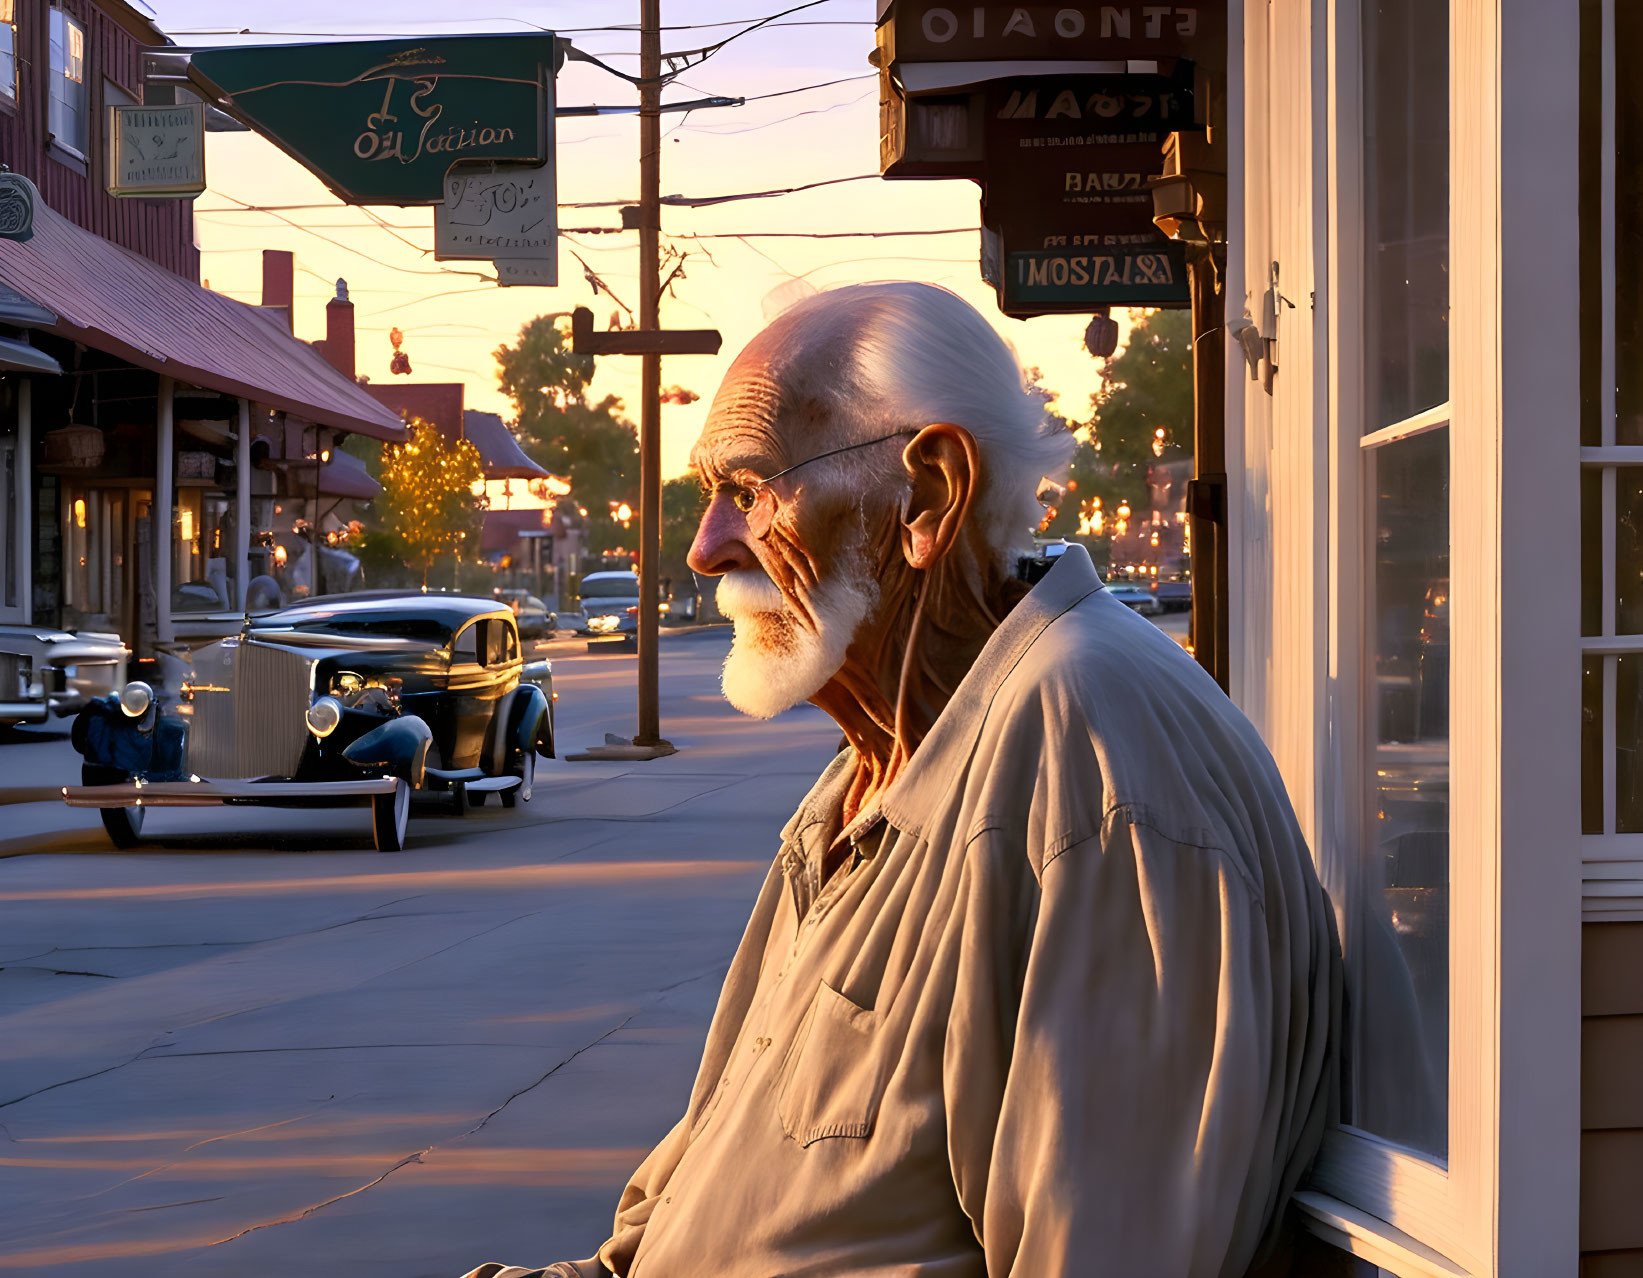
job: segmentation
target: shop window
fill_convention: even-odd
[[[182,472],[190,468],[179,463],[176,519],[172,530],[174,551],[172,606],[174,613],[231,611],[237,607],[237,582],[231,568],[233,561],[235,506],[233,492],[207,485],[211,482]],[[180,463],[190,458],[203,458],[203,465],[193,467],[198,475],[215,468],[211,454],[182,453]]]
[[[84,157],[88,147],[88,108],[85,59],[86,45],[84,28],[61,9],[52,8],[50,18],[50,87],[49,126],[54,142]]]
[[[18,92],[16,0],[0,0],[0,98],[16,99]]]

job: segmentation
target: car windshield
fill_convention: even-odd
[[[638,595],[638,584],[637,577],[624,576],[615,578],[591,579],[584,580],[581,586],[581,594],[584,599],[632,598]]]
[[[451,637],[451,629],[436,619],[416,617],[387,617],[365,618],[327,617],[301,621],[291,624],[291,628],[299,632],[398,638],[442,645]]]

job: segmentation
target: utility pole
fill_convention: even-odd
[[[659,711],[658,594],[660,536],[660,352],[643,353],[640,438],[640,536],[637,682],[638,724],[634,745],[655,747],[660,743]],[[660,93],[660,0],[641,0],[640,109],[640,218],[639,327],[642,332],[659,330]]]
[[[639,322],[638,331],[594,333],[592,312],[581,306],[572,311],[572,351],[589,355],[639,355],[642,359],[640,433],[639,590],[637,682],[638,730],[631,744],[594,746],[570,759],[649,759],[674,753],[674,747],[660,737],[658,627],[661,505],[660,446],[660,359],[662,354],[716,354],[722,338],[716,330],[661,330],[659,322],[660,282],[659,223],[660,195],[660,103],[661,95],[660,0],[641,0],[640,125],[640,199],[637,225],[640,233]]]

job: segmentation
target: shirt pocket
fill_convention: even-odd
[[[783,1069],[777,1100],[778,1113],[785,1135],[804,1148],[827,1138],[867,1138],[873,1130],[883,1088],[877,1013],[860,1007],[825,983],[820,982]]]

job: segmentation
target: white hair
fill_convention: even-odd
[[[871,440],[901,428],[915,430],[940,421],[962,426],[976,438],[984,472],[975,512],[993,548],[1004,555],[1027,545],[1044,512],[1037,495],[1042,479],[1062,477],[1076,445],[1071,434],[1047,416],[1041,400],[1030,393],[1013,348],[974,308],[949,290],[913,281],[839,287],[801,300],[780,315],[760,339],[773,380],[780,385],[790,428],[826,424],[833,446]],[[853,475],[884,474],[883,461],[874,452],[839,457]]]

